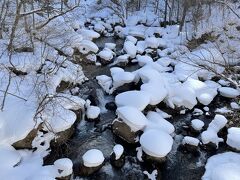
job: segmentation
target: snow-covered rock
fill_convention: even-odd
[[[124,149],[122,145],[118,144],[113,147],[113,151],[115,155],[115,160],[118,160],[122,155],[124,151]]]
[[[239,91],[233,88],[227,87],[222,87],[218,89],[220,93],[221,96],[229,98],[234,98],[238,96],[239,96]]]
[[[226,142],[230,147],[235,148],[235,149],[240,151],[240,128],[236,127],[232,127],[228,129],[227,142]]]
[[[146,55],[142,56],[141,55],[137,55],[136,60],[140,66],[144,66],[146,64],[154,62],[153,61],[153,60],[150,56]]]
[[[59,174],[58,177],[66,177],[72,174],[73,170],[72,167],[73,169],[73,164],[71,160],[67,158],[61,158],[63,159],[59,159],[54,162],[54,166],[58,169]]]
[[[122,106],[124,107],[119,107],[117,110],[118,117],[124,121],[131,129],[134,132],[144,129],[144,128],[147,124],[147,120],[143,113],[137,109],[133,107],[129,106]]]
[[[196,138],[188,136],[185,136],[182,142],[183,145],[188,144],[188,145],[197,146],[199,145],[200,141]]]
[[[144,132],[140,138],[140,143],[144,152],[149,155],[153,157],[161,158],[166,156],[171,150],[172,149],[173,141],[172,137],[167,133],[163,131],[152,129],[154,130],[149,130]]]
[[[148,126],[147,124],[146,130],[151,129],[160,129],[161,131],[165,131],[166,133],[171,134],[173,133],[175,129],[173,125],[169,122],[163,118],[162,117],[159,113],[151,111],[149,111],[147,115],[148,116],[146,116],[149,121],[148,122]]]
[[[157,49],[159,46],[159,42],[157,38],[153,37],[149,37],[145,39],[145,48],[152,48]]]
[[[88,40],[92,41],[90,40],[96,39],[100,37],[100,34],[92,30],[84,29],[80,29],[76,31],[81,34],[84,38],[84,39]]]
[[[98,46],[93,42],[88,40],[82,40],[77,48],[78,48],[79,52],[81,52],[83,54],[88,54],[90,52],[97,53],[99,49],[98,50]]]
[[[83,163],[85,167],[97,167],[101,165],[104,161],[104,157],[102,152],[100,150],[96,149],[90,149],[92,150],[88,150],[82,157],[83,159]]]
[[[232,109],[240,109],[240,108],[239,104],[235,102],[231,102],[230,105]]]
[[[193,129],[197,131],[201,131],[204,125],[204,122],[198,119],[195,119],[191,121],[191,125]]]
[[[209,158],[205,167],[206,170],[202,178],[202,180],[239,180],[240,174],[240,153],[226,152],[224,153],[215,155]]]
[[[99,85],[103,88],[105,92],[110,93],[110,90],[112,86],[113,81],[112,83],[112,78],[108,76],[104,75],[99,75],[101,76],[96,76],[96,78],[98,82]]]
[[[102,59],[106,61],[109,61],[113,59],[115,53],[110,49],[108,48],[104,48],[103,50],[98,53],[98,56]]]
[[[134,43],[130,41],[126,41],[124,44],[124,47],[123,48],[126,53],[132,58],[136,57],[137,49],[137,48],[134,44]]]
[[[209,125],[208,129],[201,134],[201,137],[203,144],[213,143],[218,147],[219,142],[223,142],[223,139],[218,137],[218,135],[217,133],[226,125],[227,121],[227,119],[222,115],[217,114]]]
[[[141,111],[145,109],[145,108],[150,102],[150,96],[147,92],[139,91],[133,90],[135,91],[127,91],[117,95],[115,99],[116,104],[118,107],[123,106],[131,106],[136,108]]]
[[[130,41],[134,44],[138,43],[137,42],[137,39],[135,37],[131,36],[127,36],[126,39],[126,41]]]
[[[99,107],[90,105],[92,103],[88,100],[86,100],[86,104],[85,105],[87,110],[86,111],[86,115],[88,119],[94,119],[98,118],[98,117],[100,113],[100,108]]]
[[[107,48],[113,50],[116,48],[116,44],[114,43],[105,43],[105,48]]]

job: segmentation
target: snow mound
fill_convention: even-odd
[[[92,149],[90,150],[89,150],[82,156],[83,160],[84,166],[89,167],[95,167],[99,166],[104,162],[104,158],[103,154],[100,150],[96,149]]]
[[[226,142],[229,146],[234,148],[238,150],[240,150],[240,128],[234,127],[232,127],[228,129],[227,142]]]
[[[209,125],[208,129],[201,134],[201,136],[203,144],[207,144],[211,142],[212,143],[216,144],[217,148],[219,142],[223,142],[223,139],[218,137],[217,133],[226,125],[227,121],[227,119],[222,115],[218,115],[219,114],[215,115],[215,116],[213,120]]]
[[[160,129],[160,130],[165,132],[169,134],[172,134],[173,133],[175,129],[173,125],[162,117],[159,113],[151,111],[149,111],[146,117],[147,117],[148,121],[149,119],[146,129]]]
[[[220,95],[224,97],[230,98],[234,98],[240,95],[238,90],[234,89],[235,88],[226,87],[222,87],[220,88],[219,89]]]
[[[215,155],[209,158],[205,167],[206,170],[202,178],[202,180],[239,180],[240,174],[240,153],[226,152],[224,153]]]
[[[123,107],[119,107],[117,110],[118,117],[124,121],[131,129],[131,130],[135,132],[143,129],[147,124],[147,120],[143,113],[137,109],[133,107],[129,106],[125,106]]]
[[[124,44],[124,47],[123,48],[126,53],[129,54],[130,57],[133,58],[135,57],[137,52],[137,48],[134,44],[134,43],[130,41],[126,41]]]
[[[144,152],[149,155],[154,157],[158,157],[159,158],[164,157],[171,151],[173,143],[173,140],[171,136],[167,133],[163,131],[157,130],[147,130],[149,131],[145,131],[140,138],[140,143]]]
[[[188,144],[188,145],[197,146],[199,145],[200,141],[196,138],[188,136],[185,136],[182,142],[183,145]]]
[[[142,56],[141,55],[137,55],[136,59],[137,57],[137,61],[140,66],[144,66],[146,64],[153,62],[153,60],[150,56],[146,55]]]
[[[98,53],[98,56],[102,59],[107,60],[105,61],[109,61],[113,59],[114,53],[111,49],[107,48],[104,48],[103,50]]]
[[[73,171],[72,166],[73,168],[73,164],[71,160],[67,158],[61,158],[63,159],[59,159],[54,162],[54,166],[58,169],[59,175],[58,177],[65,177],[71,175]]]
[[[118,144],[113,147],[113,151],[116,157],[115,156],[115,160],[118,160],[122,155],[124,151],[124,149],[122,145]]]
[[[117,95],[115,99],[116,104],[118,107],[123,106],[132,106],[136,108],[141,111],[145,109],[145,108],[150,102],[150,95],[147,93],[142,91],[138,91],[134,90],[135,91],[130,91],[124,92],[120,94]]]
[[[191,125],[194,130],[201,131],[204,125],[204,122],[198,119],[195,119],[191,121]]]

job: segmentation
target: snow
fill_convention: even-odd
[[[222,87],[220,88],[219,89],[220,95],[224,97],[230,98],[234,98],[238,96],[239,96],[239,91],[233,88],[227,87]]]
[[[84,39],[88,40],[92,41],[90,40],[96,39],[100,37],[100,34],[92,30],[84,29],[79,29],[76,31],[84,37]]]
[[[135,57],[137,52],[137,48],[134,44],[133,42],[129,41],[125,41],[124,46],[123,48],[126,53],[132,58],[134,58]]]
[[[99,52],[97,51],[99,50],[97,45],[93,42],[89,40],[82,40],[77,48],[78,48],[79,52],[81,52],[83,54],[87,54],[91,52],[95,53]]]
[[[235,102],[231,102],[230,105],[232,109],[240,109],[240,108],[239,104]]]
[[[145,48],[154,48],[154,49],[158,48],[159,44],[159,42],[157,38],[153,37],[148,37],[150,38],[146,38],[145,41]]]
[[[109,61],[113,59],[114,53],[111,49],[107,48],[104,48],[103,50],[98,53],[98,56],[103,59],[107,61]]]
[[[122,155],[124,151],[124,149],[122,145],[118,144],[117,144],[113,147],[113,151],[115,155],[115,160],[118,160]]]
[[[171,151],[173,143],[173,140],[171,136],[165,132],[163,131],[152,129],[151,130],[145,131],[140,138],[140,143],[144,152],[149,155],[154,157],[158,157],[159,158],[164,157]]]
[[[195,119],[191,121],[191,124],[192,128],[198,131],[201,131],[204,125],[204,122],[198,119]]]
[[[134,132],[141,130],[147,125],[147,120],[143,113],[137,109],[133,107],[129,106],[122,106],[124,107],[119,107],[117,110],[118,117],[124,121],[131,129]]]
[[[108,76],[104,75],[99,75],[101,76],[97,76],[96,78],[98,82],[98,84],[106,91],[104,92],[110,93],[110,90],[112,86],[112,78]]]
[[[150,56],[144,55],[145,56],[137,55],[136,59],[137,61],[140,66],[144,66],[146,64],[153,62],[153,60]]]
[[[104,157],[102,152],[100,150],[96,149],[90,149],[92,150],[88,150],[82,157],[84,166],[87,167],[97,167],[101,165],[104,161]]]
[[[182,142],[183,145],[188,144],[188,145],[197,146],[199,145],[200,141],[196,138],[188,136],[185,136]]]
[[[203,144],[207,144],[211,142],[215,144],[216,144],[217,148],[219,142],[223,142],[223,139],[218,137],[217,133],[226,125],[227,121],[227,119],[222,115],[217,114],[209,125],[206,131],[204,131],[201,135],[202,140]]]
[[[59,159],[54,162],[54,166],[59,170],[61,170],[57,172],[59,172],[59,176],[57,177],[65,177],[71,175],[73,171],[72,166],[73,168],[73,164],[71,160],[67,158],[61,158],[63,159]]]
[[[146,107],[150,102],[150,95],[146,92],[142,91],[138,91],[134,90],[132,91],[128,91],[118,94],[115,98],[116,105],[119,107],[122,106],[131,106],[136,108],[141,111],[145,109]]]
[[[236,127],[232,127],[228,129],[228,132],[227,139],[226,143],[233,148],[238,149],[236,150],[240,150],[240,128]]]
[[[138,43],[137,42],[137,39],[135,37],[131,36],[127,36],[126,39],[126,41],[130,41],[134,44]]]
[[[206,170],[202,178],[202,180],[239,180],[240,174],[240,153],[226,152],[224,153],[215,155],[209,158],[205,167]]]
[[[113,50],[116,48],[116,44],[114,43],[105,43],[105,48],[107,48]]]
[[[149,121],[148,120],[148,124],[145,130],[152,129],[158,129],[165,132],[169,134],[173,134],[173,133],[175,129],[173,125],[169,122],[163,118],[162,117],[159,113],[151,111],[149,111],[147,115],[148,116],[146,116]]]
[[[133,73],[129,72],[124,72],[124,70],[122,68],[114,67],[110,69],[113,81],[113,88],[115,89],[127,83],[131,83],[134,79],[135,77]]]
[[[92,103],[88,100],[87,100],[85,105],[87,109],[86,111],[86,115],[88,119],[95,119],[99,116],[100,112],[101,111],[99,107],[90,105]]]
[[[149,180],[156,180],[157,174],[158,176],[158,172],[155,168],[155,170],[153,170],[151,174],[146,171],[143,171],[144,174],[146,174]]]
[[[149,95],[150,93],[150,100],[151,98],[150,103],[152,105],[156,105],[163,101],[163,100],[167,95],[168,92],[167,91],[163,84],[152,82],[148,83],[146,83],[141,86],[141,91],[144,91],[148,93]]]
[[[130,56],[127,54],[125,54],[123,55],[118,56],[115,62],[115,64],[122,62],[127,62],[127,64]]]
[[[218,108],[214,111],[217,113],[224,114],[228,113],[232,113],[234,111],[232,111],[226,107],[221,107],[223,108]]]
[[[2,171],[1,169],[6,168],[11,168],[18,164],[21,160],[21,156],[18,151],[15,150],[12,146],[8,145],[1,145],[0,150],[0,160],[1,162],[0,167],[1,172],[0,170],[1,173]]]

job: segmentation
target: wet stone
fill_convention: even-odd
[[[131,144],[135,144],[136,142],[136,140],[138,136],[138,132],[134,132],[130,130],[132,129],[125,123],[124,122],[117,119],[116,118],[113,122],[112,126],[112,130],[114,134],[122,139],[127,142]]]

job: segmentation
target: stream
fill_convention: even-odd
[[[193,136],[185,126],[190,124],[190,120],[198,118],[204,121],[206,126],[210,123],[214,116],[214,109],[220,104],[230,103],[225,99],[217,96],[211,104],[209,115],[194,116],[191,109],[184,114],[180,114],[161,103],[158,107],[162,110],[172,115],[172,118],[168,119],[175,127],[174,145],[172,150],[167,157],[167,161],[163,165],[158,165],[154,163],[144,162],[138,162],[136,148],[140,146],[140,144],[132,145],[128,144],[114,135],[111,130],[111,123],[116,117],[115,111],[106,110],[105,104],[109,102],[114,102],[114,95],[107,95],[98,84],[95,78],[96,76],[105,74],[106,75],[110,75],[109,66],[99,66],[82,64],[85,75],[90,79],[79,87],[79,96],[85,99],[90,98],[94,105],[100,106],[101,112],[99,121],[95,122],[90,122],[82,119],[78,125],[75,133],[68,143],[59,149],[63,149],[59,156],[68,157],[74,162],[74,175],[73,179],[95,179],[102,180],[109,179],[120,180],[125,179],[134,180],[149,179],[142,171],[147,171],[151,174],[153,170],[158,169],[158,174],[157,179],[168,180],[196,180],[201,179],[205,169],[204,168],[207,158],[214,154],[221,152],[226,148],[222,143],[217,151],[206,151],[203,147],[198,148],[198,153],[192,153],[184,151],[179,147],[184,136],[188,135]],[[87,177],[81,177],[75,176],[79,170],[79,166],[82,162],[82,155],[88,150],[94,148],[98,149],[102,151],[105,158],[105,162],[101,169],[95,173]],[[125,163],[123,167],[119,169],[113,167],[110,163],[110,157],[114,144],[122,144],[124,148],[125,158]],[[95,42],[101,50],[106,42],[112,42],[117,44],[117,51],[122,50],[123,40],[110,37],[104,37],[99,39]],[[125,68],[128,72],[137,69],[136,65]],[[204,107],[196,107],[201,109]]]

